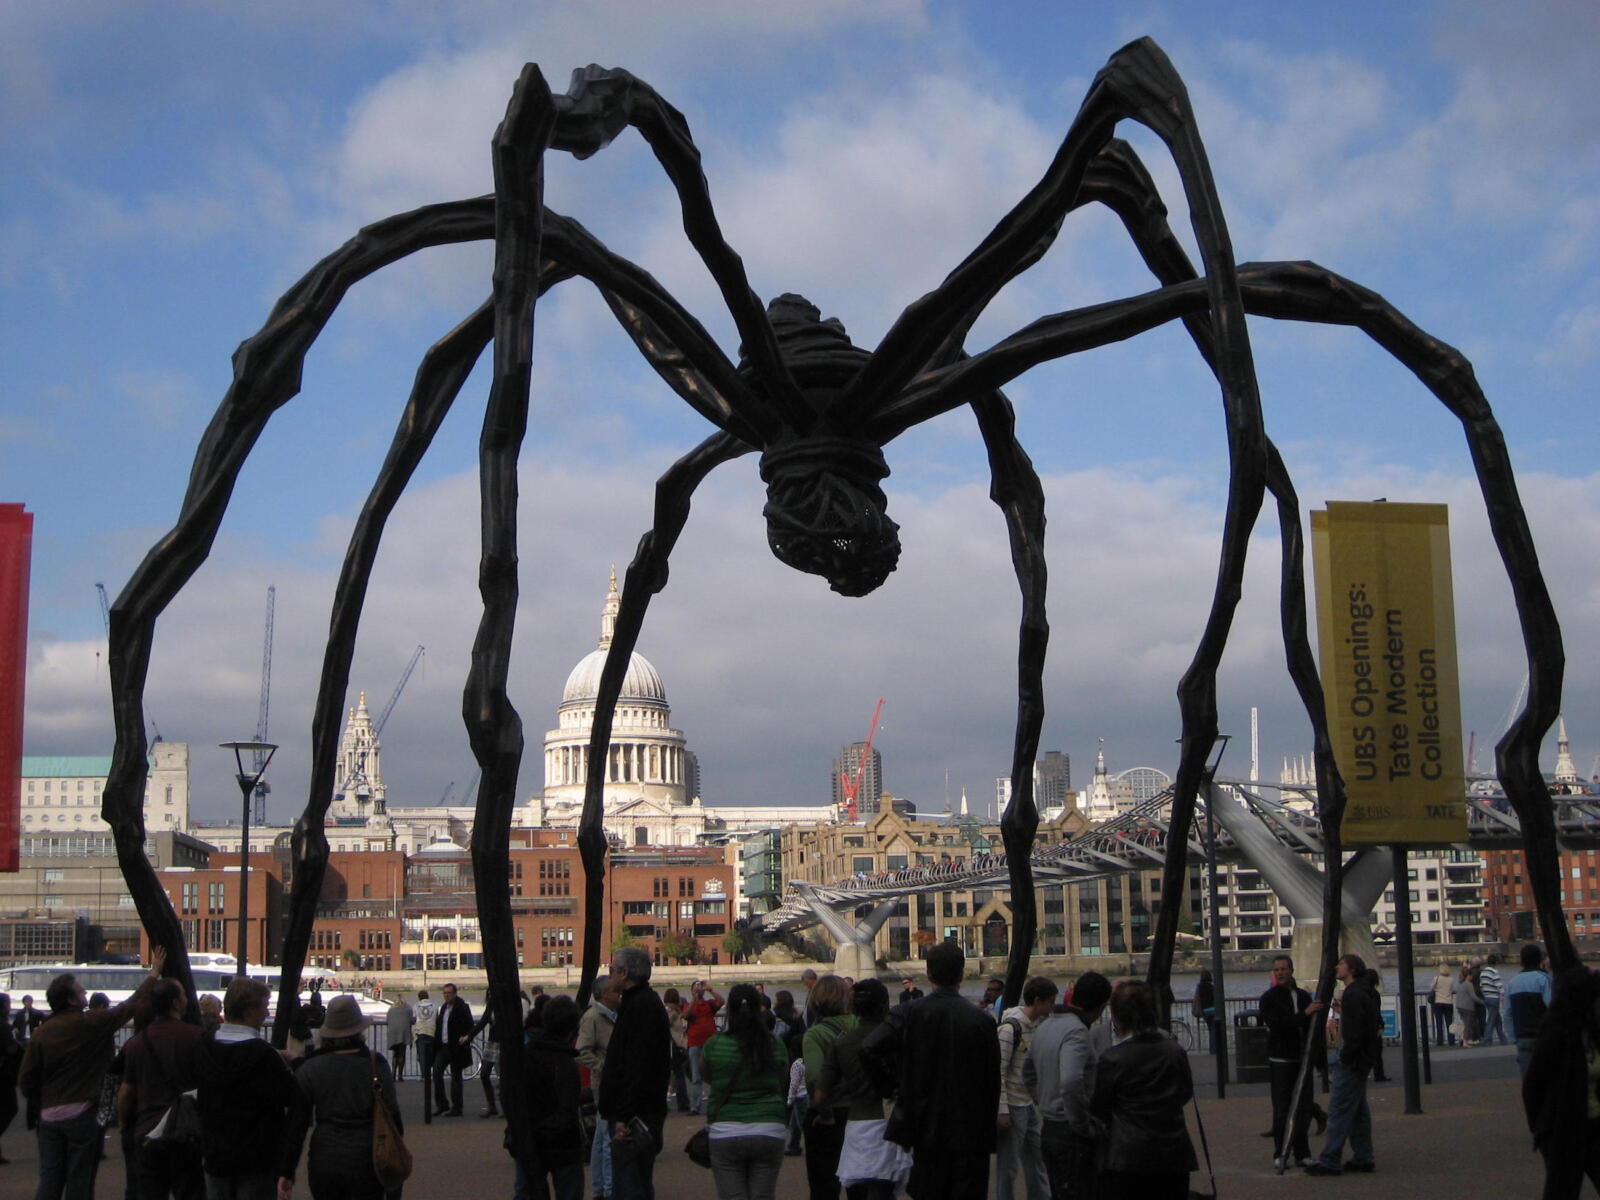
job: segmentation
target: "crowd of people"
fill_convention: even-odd
[[[1085,972],[1064,992],[1045,976],[1027,980],[1017,1005],[1004,1006],[998,979],[975,1001],[961,994],[966,959],[953,941],[929,949],[926,994],[908,977],[895,998],[882,981],[804,971],[801,988],[768,995],[760,983],[655,990],[649,954],[621,948],[590,1005],[536,988],[523,996],[523,1083],[514,1200],[649,1200],[670,1106],[705,1119],[689,1154],[708,1168],[718,1200],[773,1200],[785,1157],[802,1157],[809,1200],[986,1199],[1185,1198],[1201,1161],[1190,1131],[1199,1128],[1189,1056],[1162,1027],[1161,1004],[1149,984]],[[16,1116],[19,1087],[39,1146],[38,1200],[89,1200],[109,1127],[120,1137],[131,1199],[292,1200],[300,1170],[314,1200],[386,1200],[400,1191],[373,1167],[385,1126],[404,1134],[396,1084],[414,1051],[427,1099],[444,1118],[464,1116],[464,1071],[477,1035],[495,1030],[490,1012],[476,1018],[453,984],[394,1003],[377,1054],[363,1008],[350,994],[301,1005],[286,1052],[262,1038],[271,1000],[265,983],[241,977],[194,1021],[184,987],[163,975],[165,955],[157,948],[147,977],[129,1001],[113,1006],[65,973],[49,985],[46,1012],[0,1008],[0,1135]],[[1356,954],[1340,957],[1331,1012],[1298,985],[1290,956],[1278,955],[1257,1009],[1267,1032],[1273,1162],[1317,1177],[1377,1169],[1367,1082],[1381,1063],[1382,1035],[1375,973]],[[1539,947],[1524,946],[1518,974],[1503,985],[1494,959],[1444,970],[1457,1021],[1481,1000],[1516,1043],[1530,1128],[1555,1196],[1575,1196],[1585,1175],[1600,1187],[1600,982],[1581,966],[1552,982]],[[495,1054],[481,1069],[485,1118],[503,1112]],[[1332,1083],[1325,1113],[1314,1100],[1316,1074]],[[1467,1045],[1487,1035],[1463,1022],[1459,1031]],[[119,1051],[117,1032],[131,1021],[137,1032]]]

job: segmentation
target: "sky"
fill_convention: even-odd
[[[1186,80],[1239,261],[1309,259],[1371,288],[1469,359],[1502,424],[1566,640],[1565,715],[1580,773],[1600,760],[1600,474],[1594,466],[1596,351],[1600,333],[1600,7],[1570,3],[988,5],[892,1],[515,3],[284,0],[274,5],[26,1],[0,6],[0,497],[35,513],[24,749],[31,754],[110,754],[111,714],[97,581],[114,597],[176,516],[198,439],[230,380],[230,355],[299,276],[372,219],[491,190],[490,140],[523,62],[538,62],[556,91],[584,63],[625,67],[657,88],[690,122],[722,226],[760,296],[803,292],[867,347],[973,248],[1045,170],[1099,66],[1126,41],[1152,35]],[[658,667],[713,804],[821,802],[838,746],[863,737],[878,696],[885,787],[932,812],[965,789],[980,809],[1010,768],[1019,598],[974,419],[958,409],[895,440],[885,489],[905,547],[899,571],[871,597],[847,601],[770,556],[754,458],[727,465],[704,484],[638,648]],[[336,569],[423,352],[489,294],[491,251],[475,244],[426,251],[354,287],[307,359],[301,393],[274,416],[245,466],[210,558],[160,620],[145,701],[161,736],[191,743],[194,816],[237,814],[231,756],[214,746],[256,730],[266,588],[277,588],[271,702],[273,820],[288,820],[306,802],[310,719]],[[1071,754],[1073,784],[1085,786],[1101,738],[1110,769],[1176,766],[1176,691],[1211,601],[1228,469],[1216,386],[1179,330],[1165,329],[1032,371],[1007,388],[1047,495],[1051,639],[1043,746]],[[653,480],[711,429],[644,367],[592,290],[571,282],[537,307],[529,430],[521,458],[521,579],[510,690],[528,736],[518,794],[541,787],[539,746],[570,668],[594,645],[610,566],[624,567],[650,521]],[[1265,416],[1307,506],[1374,497],[1450,505],[1465,727],[1486,770],[1526,676],[1509,588],[1491,543],[1460,427],[1406,371],[1356,331],[1250,319]],[[381,709],[418,645],[427,648],[382,736],[391,804],[431,804],[474,779],[459,703],[478,615],[476,441],[489,381],[480,363],[390,523],[370,592],[351,683]],[[654,274],[736,355],[734,328],[683,234],[671,186],[635,133],[587,161],[550,157],[545,201]],[[1311,750],[1309,728],[1286,677],[1276,625],[1277,536],[1270,510],[1253,537],[1245,592],[1218,683],[1225,776],[1248,772],[1250,708],[1260,709],[1262,775]],[[1044,315],[1153,288],[1120,226],[1105,212],[1079,211],[1045,260],[998,295],[968,339],[977,351]],[[1176,170],[1158,140],[1124,122],[1172,211],[1172,225],[1195,256]]]

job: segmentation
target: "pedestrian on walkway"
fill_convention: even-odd
[[[1453,970],[1449,964],[1440,962],[1431,992],[1431,1005],[1434,1027],[1434,1045],[1455,1045],[1455,1036],[1451,1030],[1454,1017],[1455,980]]]
[[[717,1030],[717,1013],[723,1004],[722,998],[703,980],[695,980],[691,985],[691,1000],[685,1012],[686,1027],[685,1042],[688,1058],[688,1067],[691,1098],[690,1111],[697,1114],[703,1112],[704,1094],[704,1083],[701,1070],[702,1047]]]
[[[442,1002],[434,1024],[434,1044],[433,1085],[435,1110],[447,1117],[463,1116],[464,1090],[464,1072],[471,1063],[471,1043],[474,1025],[471,1007],[459,995],[455,983],[446,983],[442,989]],[[445,1074],[450,1073],[450,1093],[447,1101],[445,1089]]]
[[[1053,1200],[1077,1200],[1097,1195],[1097,1155],[1104,1128],[1089,1112],[1097,1054],[1091,1035],[1109,1000],[1112,987],[1103,975],[1090,971],[1080,976],[1072,990],[1070,1004],[1051,1013],[1033,1031],[1024,1074],[1041,1116],[1041,1150]]]
[[[198,1087],[197,1054],[203,1033],[200,1026],[185,1020],[190,1000],[182,985],[175,979],[158,980],[150,1000],[155,1015],[151,1023],[128,1043],[117,1105],[120,1121],[129,1126],[138,1145],[136,1167],[140,1200],[200,1200],[205,1190],[200,1144],[160,1135],[182,1095]]]
[[[1539,945],[1530,943],[1523,946],[1520,954],[1521,970],[1505,989],[1506,1011],[1511,1034],[1517,1046],[1517,1060],[1520,1073],[1526,1078],[1539,1031],[1552,1000],[1551,978],[1545,967],[1545,954]]]
[[[961,996],[960,989],[966,957],[957,942],[947,941],[930,948],[926,970],[933,987],[927,996],[901,1010],[899,1037],[892,1037],[893,1026],[887,1021],[862,1047],[870,1069],[881,1076],[881,1068],[870,1061],[878,1053],[898,1061],[898,1099],[887,1136],[913,1152],[913,1163],[907,1191],[914,1200],[987,1200],[989,1157],[995,1151],[1000,1083],[996,1027],[985,1010]]]
[[[1004,1011],[997,1032],[1000,1056],[1001,1085],[997,1118],[996,1200],[1013,1200],[1015,1178],[1021,1174],[1025,1200],[1049,1200],[1049,1183],[1041,1145],[1042,1119],[1024,1077],[1032,1038],[1038,1025],[1053,1011],[1058,990],[1054,982],[1042,976],[1029,979],[1022,988],[1022,1004]]]
[[[390,1053],[393,1075],[397,1082],[403,1077],[408,1050],[412,1044],[414,1036],[415,1014],[410,1004],[398,997],[391,1005],[386,1018],[386,1039]]]
[[[1272,1110],[1271,1132],[1275,1160],[1287,1155],[1290,1162],[1305,1168],[1311,1160],[1308,1135],[1314,1107],[1313,1082],[1308,1073],[1295,1110],[1292,1137],[1289,1133],[1291,1103],[1315,1015],[1323,1006],[1295,982],[1292,958],[1285,953],[1275,956],[1272,966],[1273,985],[1264,992],[1258,1003],[1260,1018],[1267,1031],[1267,1052]]]
[[[1321,1155],[1306,1167],[1307,1174],[1320,1176],[1341,1175],[1344,1171],[1369,1172],[1375,1169],[1371,1116],[1366,1094],[1367,1077],[1374,1062],[1381,1037],[1381,1023],[1377,999],[1364,980],[1366,965],[1358,955],[1346,954],[1336,962],[1336,979],[1345,986],[1339,1005],[1340,1048],[1331,1068],[1332,1085],[1326,1137]],[[1348,1164],[1343,1163],[1343,1148],[1348,1140],[1353,1156]]]
[[[1522,1088],[1522,1097],[1534,1143],[1543,1156],[1545,1168],[1544,1200],[1577,1200],[1585,1177],[1600,1191],[1600,1051],[1600,991],[1594,971],[1580,965],[1563,972],[1554,990],[1554,1000],[1540,1030]]]
[[[198,1103],[202,1134],[201,1150],[208,1200],[274,1200],[288,1112],[295,1104],[298,1091],[293,1073],[282,1056],[260,1035],[269,1011],[270,987],[262,980],[239,976],[230,981],[222,1002],[222,1024],[202,1038],[195,1060],[199,1082]]]
[[[419,1075],[425,1090],[431,1087],[433,1064],[436,1048],[434,1033],[437,1016],[437,1003],[430,998],[428,990],[422,989],[416,993],[417,999],[413,1008],[414,1026],[414,1041]]]
[[[1211,1049],[1215,1036],[1214,1023],[1216,1015],[1215,998],[1215,986],[1212,973],[1209,969],[1202,968],[1191,1003],[1191,1011],[1197,1028],[1205,1032],[1205,1046],[1208,1053]]]
[[[597,1099],[600,1124],[596,1134],[610,1133],[612,1161],[612,1194],[615,1200],[654,1200],[653,1175],[655,1160],[662,1149],[671,1041],[667,1018],[662,1002],[649,985],[652,966],[650,955],[637,947],[625,947],[613,956],[611,981],[619,996],[617,1018]]]
[[[850,1006],[856,1025],[842,1033],[826,1050],[818,1102],[825,1108],[835,1108],[842,1101],[849,1103],[837,1175],[851,1200],[892,1200],[898,1188],[906,1182],[912,1161],[903,1148],[887,1140],[886,1102],[894,1098],[884,1094],[868,1073],[861,1052],[863,1041],[889,1017],[889,992],[878,979],[868,978],[851,985]]]
[[[23,1051],[11,1028],[9,1011],[10,999],[8,994],[0,992],[0,1138],[8,1129],[19,1111],[17,1082]],[[5,1165],[10,1161],[0,1153],[0,1165]]]
[[[806,1115],[804,1155],[810,1200],[837,1200],[839,1191],[838,1170],[848,1116],[848,1105],[822,1097],[822,1079],[828,1051],[835,1041],[857,1023],[855,1017],[846,1011],[851,993],[841,976],[831,974],[820,977],[811,989],[809,1026],[801,1043],[809,1101]]]
[[[577,1065],[588,1072],[591,1102],[598,1099],[610,1044],[614,1031],[620,996],[616,980],[606,976],[592,1004],[582,1013],[578,1026],[575,1049]],[[597,1127],[590,1145],[590,1176],[594,1200],[604,1200],[612,1194],[611,1141],[597,1119]]]
[[[1124,980],[1113,991],[1109,1006],[1117,1035],[1122,1039],[1102,1053],[1097,1064],[1090,1112],[1106,1126],[1104,1161],[1100,1179],[1102,1195],[1150,1200],[1186,1200],[1190,1174],[1199,1164],[1186,1127],[1185,1107],[1193,1095],[1193,1081],[1186,1052],[1158,1025],[1159,1015],[1154,992],[1144,981]]]
[[[385,1192],[375,1172],[373,1160],[373,1105],[383,1102],[398,1131],[404,1132],[392,1073],[385,1058],[368,1050],[364,1034],[369,1023],[353,995],[338,995],[327,1004],[323,1022],[316,1034],[316,1050],[303,1059],[296,1072],[297,1096],[287,1124],[280,1163],[279,1200],[290,1200],[307,1132],[315,1123],[306,1164],[312,1200],[384,1200]]]
[[[706,1109],[712,1172],[719,1200],[773,1200],[784,1154],[787,1055],[782,1043],[765,1025],[761,995],[751,984],[738,984],[730,990],[726,1005],[726,1031],[715,1034],[703,1045],[701,1064],[706,1087]]]
[[[1389,1076],[1384,1068],[1383,1056],[1384,1040],[1381,1035],[1377,1044],[1377,1051],[1373,1067],[1372,1078],[1375,1082],[1389,1082]],[[1368,967],[1363,978],[1378,1000],[1381,1024],[1382,1009],[1381,1004],[1381,976],[1375,968]]]
[[[540,1024],[532,1030],[524,1061],[525,1111],[535,1149],[532,1178],[525,1174],[523,1164],[519,1159],[513,1200],[553,1200],[573,1200],[582,1200],[584,1191],[584,1135],[580,1115],[581,1082],[573,1041],[581,1015],[573,998],[558,994],[541,1004]]]
[[[165,948],[154,946],[149,974],[129,1000],[99,1013],[87,1013],[87,993],[71,972],[56,977],[47,988],[46,998],[52,1013],[51,1019],[38,1026],[27,1045],[20,1070],[19,1085],[24,1096],[36,1097],[41,1110],[38,1125],[39,1181],[35,1200],[87,1200],[92,1196],[103,1137],[95,1112],[104,1076],[115,1053],[115,1033],[132,1018],[137,1007],[147,1007],[166,960]]]
[[[662,997],[669,1022],[669,1028],[672,1038],[671,1064],[672,1068],[672,1090],[678,1113],[689,1113],[691,1108],[688,1077],[687,1022],[684,1005],[677,988],[666,988]]]
[[[1478,1044],[1476,1029],[1480,998],[1474,983],[1470,964],[1462,963],[1454,992],[1455,1020],[1460,1029],[1461,1042],[1464,1047],[1471,1047]]]
[[[1478,988],[1485,1005],[1485,1015],[1481,1038],[1485,1045],[1492,1044],[1497,1035],[1500,1044],[1507,1044],[1507,1037],[1501,1011],[1504,982],[1498,967],[1501,956],[1497,953],[1490,953],[1479,973]]]

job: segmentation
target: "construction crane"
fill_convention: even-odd
[[[425,653],[425,647],[419,644],[415,649],[396,686],[380,715],[374,724],[374,737],[379,736],[416,666]]]
[[[275,585],[269,585],[266,595],[258,723],[255,735],[256,742],[263,743],[267,741],[269,725],[271,671],[275,614]],[[266,824],[266,798],[272,788],[261,776],[269,753],[261,748],[253,752],[253,769],[259,779],[253,792],[254,802],[253,820],[258,826]]]
[[[879,697],[869,727],[868,735],[855,767],[853,775],[847,771],[840,773],[841,790],[844,797],[843,808],[847,822],[855,822],[858,810],[858,797],[866,767],[870,759],[881,712],[885,702],[884,698]]]

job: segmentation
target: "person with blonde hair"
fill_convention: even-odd
[[[1434,1024],[1434,1045],[1455,1045],[1455,1037],[1451,1029],[1454,1016],[1455,981],[1452,967],[1448,963],[1440,962],[1431,992],[1431,1007]]]

